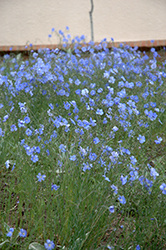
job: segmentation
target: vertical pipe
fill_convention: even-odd
[[[93,0],[91,0],[91,11],[89,12],[90,18],[91,32],[91,40],[94,41],[94,37],[93,26],[93,21],[92,14],[94,6],[93,4]]]

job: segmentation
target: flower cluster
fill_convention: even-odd
[[[89,197],[88,190],[94,190],[98,195],[104,193],[104,197],[110,197],[105,202],[110,215],[109,218],[116,217],[117,210],[130,211],[138,204],[137,194],[140,200],[145,195],[150,195],[156,192],[158,197],[166,197],[165,173],[160,167],[165,156],[159,157],[165,145],[165,130],[163,130],[166,94],[164,86],[166,75],[164,66],[159,69],[157,61],[157,53],[154,49],[152,61],[145,53],[141,54],[136,48],[121,44],[119,48],[114,48],[110,51],[105,40],[96,46],[92,41],[82,48],[85,36],[77,37],[71,41],[71,36],[65,34],[68,30],[67,26],[65,32],[60,30],[58,34],[64,42],[62,50],[40,49],[36,52],[32,51],[31,57],[26,61],[21,61],[8,55],[3,58],[11,67],[0,67],[0,96],[3,100],[0,104],[0,132],[2,157],[1,162],[1,167],[8,179],[4,184],[8,187],[10,178],[21,187],[17,195],[26,200],[25,205],[28,214],[29,196],[34,195],[35,204],[32,210],[39,205],[43,215],[47,214],[48,221],[52,222],[49,216],[54,213],[59,217],[64,213],[59,211],[59,204],[69,213],[73,204],[79,200],[79,205]],[[44,244],[45,249],[51,250],[55,248],[55,243],[48,238]],[[26,230],[21,227],[19,237],[26,238],[28,234]],[[10,228],[5,236],[13,238],[14,228]],[[50,211],[46,211],[48,204],[55,207]],[[80,186],[88,189],[83,193],[79,190]],[[49,39],[56,32],[53,27]],[[68,44],[69,40],[73,45],[72,51]],[[151,156],[154,153],[155,157],[151,163]],[[31,192],[27,196],[23,197],[25,192]],[[135,249],[142,249],[138,244]],[[10,194],[15,195],[13,189]],[[60,201],[57,205],[57,196]],[[108,245],[108,249],[114,248]],[[23,210],[20,206],[18,211]],[[59,218],[58,223],[63,220]],[[70,223],[65,225],[66,229]],[[69,182],[72,183],[69,189]],[[124,228],[122,224],[120,230]]]

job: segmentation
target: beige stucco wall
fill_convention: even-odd
[[[71,37],[84,34],[88,42],[91,38],[90,23],[89,12],[91,8],[91,4],[90,0],[0,0],[0,46],[5,45],[25,45],[26,43],[39,44],[56,44],[57,40],[55,36],[49,42],[48,35],[53,27],[57,30],[61,29],[64,31],[66,26],[69,26]],[[109,41],[112,36],[115,41],[125,41],[156,40],[166,40],[166,0],[93,0],[94,4],[93,18],[94,32],[94,38],[95,42],[100,42],[102,38],[107,38]]]

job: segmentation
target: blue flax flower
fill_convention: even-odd
[[[64,108],[67,110],[69,110],[71,106],[72,105],[68,102],[64,102]]]
[[[45,249],[50,250],[54,249],[55,247],[55,246],[54,242],[48,239],[47,238],[45,245],[44,243]]]
[[[109,245],[107,245],[107,247],[109,250],[113,250],[115,248]]]
[[[70,160],[73,161],[77,160],[76,159],[76,155],[72,155],[71,157],[70,155]]]
[[[91,161],[95,161],[97,157],[98,156],[94,153],[90,153],[89,158]]]
[[[62,143],[59,147],[59,149],[60,149],[62,153],[66,152],[66,146],[63,144]]]
[[[31,158],[31,159],[35,164],[38,160],[38,155],[32,155]]]
[[[149,189],[153,186],[153,182],[149,180],[146,178],[145,179],[144,184],[147,189],[147,190],[151,190]]]
[[[30,118],[28,116],[24,118],[24,122],[27,124],[30,123]]]
[[[154,180],[156,179],[156,176],[160,176],[159,175],[153,167],[150,169],[150,175],[153,176]]]
[[[95,137],[93,140],[94,144],[98,144],[100,141],[98,137]]]
[[[97,109],[96,114],[99,115],[103,115],[104,113],[102,109]]]
[[[25,121],[18,119],[18,127],[24,127],[25,129],[25,124],[24,126],[25,122]]]
[[[26,133],[27,136],[31,136],[32,134],[32,130],[28,128],[25,133]]]
[[[123,196],[119,196],[118,199],[121,204],[125,204],[126,202],[125,197]]]
[[[10,161],[8,159],[5,163],[7,170],[10,166]]]
[[[43,180],[44,182],[46,175],[41,175],[41,173],[38,173],[37,177],[39,182],[41,182]]]
[[[133,181],[137,179],[138,177],[138,171],[134,170],[133,171],[129,171],[131,172],[129,173],[131,177],[130,180],[131,181]]]
[[[2,136],[3,137],[5,133],[6,132],[1,129],[3,128],[0,128],[0,136]]]
[[[115,132],[119,130],[118,129],[115,125],[112,130]]]
[[[84,166],[82,170],[85,172],[87,170],[89,170],[93,167],[92,164],[84,163],[83,162],[83,166]]]
[[[157,144],[160,144],[162,140],[162,138],[157,136],[157,140],[153,141]]]
[[[27,231],[26,230],[21,228],[19,234],[20,237],[26,237],[27,235]]]
[[[124,177],[122,174],[120,180],[122,181],[122,185],[125,185],[127,181],[128,176]]]
[[[114,213],[114,206],[113,205],[109,207],[109,209],[110,213]]]
[[[145,136],[140,135],[137,137],[137,141],[138,139],[141,144],[145,142]]]
[[[6,235],[7,237],[11,237],[14,231],[14,228],[10,228],[8,233]]]
[[[166,184],[164,183],[160,185],[160,190],[162,190],[162,193],[165,194],[166,194]]]
[[[135,157],[133,156],[130,157],[131,163],[131,164],[135,165],[135,164],[137,161]]]
[[[114,194],[118,194],[118,188],[113,184],[112,183],[111,188],[114,190]]]
[[[51,188],[51,192],[53,189],[57,191],[58,190],[60,186],[56,185],[57,184],[52,184]]]
[[[110,182],[110,180],[104,173],[103,177],[104,177],[106,181]]]
[[[11,126],[11,132],[16,131],[17,131],[17,128],[15,124],[14,124],[12,125]]]

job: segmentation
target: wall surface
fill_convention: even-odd
[[[63,32],[68,25],[70,29],[69,33],[73,36],[85,34],[87,43],[91,38],[90,20],[89,13],[91,6],[91,0],[0,0],[0,46],[26,45],[30,43],[34,44],[57,44],[58,40],[55,34],[52,38],[48,38],[48,34],[51,34],[51,29],[54,28],[59,32],[60,28]],[[166,0],[93,0],[94,5],[93,16],[94,40],[96,42],[100,42],[102,38],[107,38],[108,42],[112,36],[115,42],[157,40],[166,40]]]

